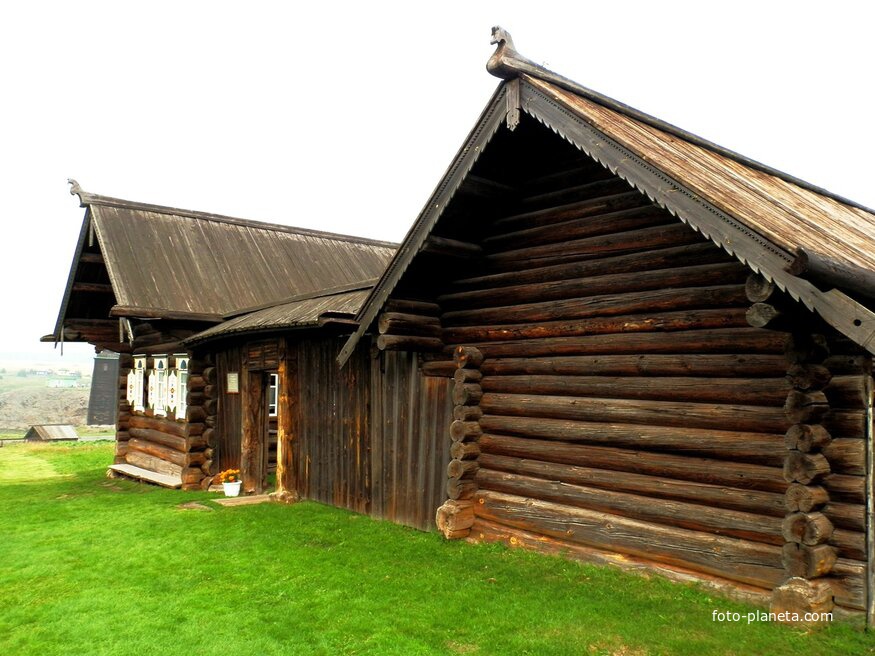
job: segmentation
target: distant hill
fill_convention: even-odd
[[[86,379],[84,387],[68,388],[48,388],[48,379],[43,377],[34,377],[20,378],[13,374],[2,374],[0,381],[0,431],[10,431],[23,430],[34,424],[51,423],[66,423],[78,426],[85,424],[90,390],[90,379]]]

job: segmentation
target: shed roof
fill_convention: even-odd
[[[821,315],[838,330],[875,353],[875,313],[837,288],[821,290],[809,281],[788,272],[796,249],[804,249],[865,273],[864,281],[872,280],[875,269],[875,211],[731,151],[582,86],[517,54],[509,34],[500,28],[493,28],[493,43],[498,46],[486,69],[503,80],[361,310],[358,328],[341,351],[338,361],[345,362],[409,267],[464,180],[504,121],[513,130],[522,112],[538,120],[670,212]],[[866,297],[875,298],[875,290],[867,290]]]
[[[87,193],[71,181],[82,206],[87,208],[82,233],[55,332],[59,336],[74,285],[74,281],[88,233],[96,238],[115,298],[111,316],[199,318],[220,321],[224,316],[244,308],[278,303],[296,295],[308,294],[377,277],[394,254],[396,244],[351,236],[128,201]]]
[[[70,425],[52,424],[47,425],[32,425],[24,437],[28,440],[78,440],[79,437],[74,427]]]
[[[354,323],[355,316],[366,298],[376,278],[363,285],[352,285],[343,290],[330,290],[305,298],[297,298],[235,317],[190,337],[184,342],[190,346],[243,333],[269,332],[279,330],[320,326],[331,321],[337,322]]]

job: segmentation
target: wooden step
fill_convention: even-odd
[[[243,496],[235,497],[230,497],[219,499],[213,499],[214,503],[224,506],[236,506],[255,505],[263,503],[267,503],[271,501],[270,496],[266,494],[262,494],[260,495]]]
[[[182,480],[180,476],[175,476],[162,474],[136,466],[129,464],[114,464],[109,467],[110,470],[131,478],[156,484],[165,487],[176,489],[182,487]]]

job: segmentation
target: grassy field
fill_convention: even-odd
[[[856,654],[875,654],[875,637],[844,624],[813,632],[771,624],[713,623],[712,610],[751,610],[688,587],[504,548],[443,541],[437,537],[313,503],[223,508],[211,503],[209,493],[181,493],[103,477],[112,448],[104,444],[20,445],[0,449],[0,524],[2,528],[0,654],[192,655],[197,654],[621,654],[626,656],[652,654]],[[198,500],[211,510],[184,510],[178,504]]]

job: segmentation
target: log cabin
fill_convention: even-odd
[[[232,334],[240,316],[258,310],[318,297],[307,324],[330,333],[349,323],[365,290],[371,286],[394,251],[396,244],[128,201],[84,192],[73,180],[71,191],[86,210],[56,326],[43,341],[80,341],[120,354],[116,390],[118,409],[114,473],[187,490],[206,486],[220,467],[240,467],[239,435],[232,436],[219,416],[226,405],[230,413],[248,388],[239,368],[223,373],[242,382],[235,388],[216,381],[215,353],[190,349],[184,340],[213,327],[226,324]],[[267,377],[277,369],[264,368]],[[228,436],[228,441],[218,441],[218,435]]]
[[[862,611],[873,624],[873,356],[875,344],[875,211],[739,155],[568,80],[519,55],[506,31],[495,27],[488,70],[502,81],[357,316],[359,325],[341,350],[338,363],[352,362],[365,339],[383,353],[417,353],[424,376],[452,380],[452,420],[447,441],[446,500],[435,514],[438,527],[447,538],[494,542],[660,574],[769,604],[774,611]]]

